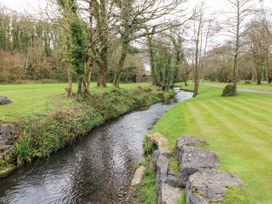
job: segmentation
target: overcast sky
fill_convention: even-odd
[[[44,11],[49,0],[0,0],[0,5],[10,8],[12,10],[17,11],[21,13],[32,14],[37,14],[44,13]],[[222,12],[227,10],[228,5],[227,0],[206,0],[206,8],[208,9],[208,13]],[[204,0],[187,0],[187,4],[186,8],[193,8],[199,3],[203,1]],[[264,6],[264,8],[268,8],[268,10],[272,11],[272,0],[263,0]],[[215,44],[220,43],[226,40],[224,36],[217,35],[215,38]],[[260,7],[260,0],[254,0],[256,5],[256,8]],[[217,17],[218,19],[218,14]]]
[[[23,12],[25,11],[30,12],[37,12],[41,9],[46,7],[45,6],[47,2],[47,0],[0,0],[0,4],[1,4],[13,10]],[[216,11],[224,10],[226,7],[226,1],[228,0],[207,0],[207,8],[208,6],[211,10]],[[272,0],[263,0],[266,7],[268,7],[272,8]],[[199,2],[203,0],[187,0],[189,3],[193,5],[197,3],[198,2]],[[257,2],[259,1],[257,0],[256,0]]]

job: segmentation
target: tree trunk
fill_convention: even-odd
[[[238,79],[237,74],[238,76],[237,72],[238,66],[238,47],[236,47],[236,52],[234,56],[234,60],[233,75],[233,82],[234,91],[233,93],[235,97],[237,94]]]
[[[158,82],[156,70],[155,64],[154,53],[152,43],[152,36],[150,35],[151,36],[147,36],[148,42],[148,44],[150,59],[151,72],[152,78],[152,85],[157,86],[159,85]]]
[[[68,64],[66,64],[67,68],[68,82],[68,84],[66,90],[66,95],[67,97],[71,97],[72,95],[72,79],[71,72],[70,68]]]
[[[234,87],[233,93],[235,97],[237,94],[238,78],[238,60],[240,44],[240,8],[239,3],[237,7],[236,28],[236,39],[235,50],[234,57],[233,74],[233,89]]]
[[[118,66],[117,67],[114,77],[113,85],[115,88],[119,88],[120,84],[120,80],[122,71],[123,71],[125,62],[127,55],[128,43],[124,42],[122,46],[121,55]]]

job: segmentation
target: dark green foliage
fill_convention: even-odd
[[[228,85],[224,88],[222,96],[226,97],[235,96],[236,94],[235,93],[234,86],[232,85]]]
[[[93,95],[89,98],[80,103],[75,101],[76,104],[73,109],[66,109],[56,110],[51,113],[40,115],[24,120],[17,124],[22,131],[21,137],[17,142],[16,146],[13,152],[13,156],[17,161],[18,164],[32,159],[38,157],[38,158],[47,156],[51,153],[56,151],[72,143],[78,137],[85,134],[93,128],[102,124],[109,120],[117,118],[122,115],[135,109],[148,106],[155,103],[167,100],[174,96],[174,92],[151,91],[150,89],[140,89],[128,91],[120,89],[105,93]]]
[[[68,51],[68,60],[71,64],[74,71],[78,76],[83,76],[84,74],[84,64],[86,56],[87,47],[88,43],[87,36],[87,31],[86,27],[80,19],[76,19],[71,23],[70,28],[70,48]]]
[[[157,79],[157,81],[160,86],[164,90],[168,90],[172,87],[173,87],[175,83],[175,79],[176,69],[174,62],[174,57],[172,54],[170,49],[164,46],[160,46],[153,52],[155,52],[154,57],[154,67],[156,71]]]

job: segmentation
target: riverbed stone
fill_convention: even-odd
[[[0,96],[0,105],[4,105],[12,103],[12,101],[6,97],[4,96]]]
[[[214,203],[214,204],[222,202],[224,198],[224,194],[230,186],[231,187],[236,186],[240,186],[241,184],[240,180],[232,175],[230,174],[212,169],[210,170],[203,170],[196,173],[190,176],[188,181],[186,185],[186,204],[205,204]]]
[[[178,139],[177,138],[176,145],[176,152],[179,158],[180,157],[181,157],[183,153],[185,148],[190,147],[198,147],[203,146],[208,144],[203,140],[200,139],[196,137],[188,136],[183,136]]]
[[[207,150],[200,149],[193,147],[188,147],[184,149],[184,152],[180,161],[180,172],[179,183],[181,187],[185,187],[186,184],[188,180],[191,175],[204,169],[209,169],[213,168],[218,167],[220,163],[218,158],[216,154]]]

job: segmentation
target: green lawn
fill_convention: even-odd
[[[220,169],[232,173],[242,179],[244,185],[244,189],[234,189],[229,192],[225,203],[253,203],[268,204],[272,203],[272,96],[259,94],[245,93],[241,93],[236,97],[225,98],[221,97],[222,90],[217,88],[202,86],[200,90],[200,95],[196,98],[194,98],[176,105],[170,112],[163,116],[152,131],[161,133],[167,136],[169,140],[169,147],[174,148],[176,139],[182,135],[186,134],[200,137],[206,140],[209,144],[208,148],[216,152],[220,159],[221,163]]]
[[[73,101],[64,97],[65,87],[66,89],[66,84],[60,84],[32,84],[10,85],[0,85],[0,96],[6,96],[14,102],[10,105],[0,106],[0,121],[12,121],[22,117],[29,116],[33,114],[46,112],[52,110],[52,107],[69,105]],[[112,85],[110,83],[107,88],[97,88],[94,83],[91,86],[91,92],[94,93],[109,91],[112,89]],[[121,88],[128,89],[134,89],[140,86],[145,87],[151,86],[145,82],[141,84],[125,84],[121,85]],[[76,88],[75,84],[74,86],[75,90]]]
[[[267,82],[262,82],[262,85],[256,85],[256,82],[251,82],[251,84],[245,84],[245,82],[243,81],[241,81],[238,86],[238,88],[242,88],[255,90],[260,91],[272,91],[272,84],[268,84]],[[206,84],[222,85],[224,86],[228,84],[228,83],[211,82],[209,81],[204,81],[201,83]]]

